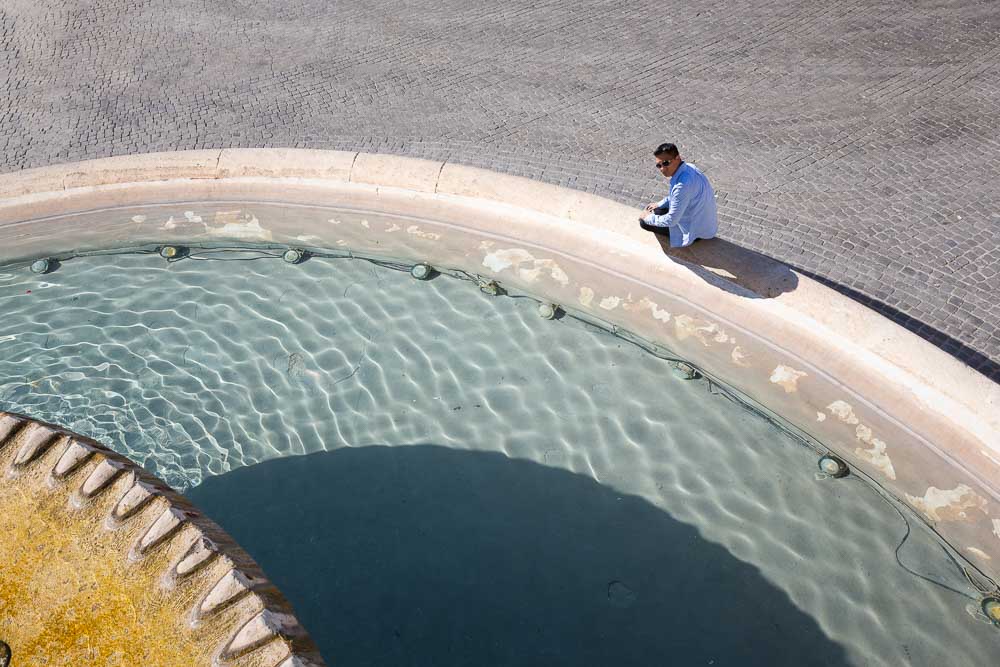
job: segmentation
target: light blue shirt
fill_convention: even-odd
[[[708,239],[716,235],[718,227],[716,202],[714,192],[706,176],[695,166],[683,162],[670,179],[668,196],[661,201],[658,207],[665,207],[669,202],[669,212],[663,215],[650,214],[643,219],[645,223],[652,226],[669,228],[670,247],[681,247],[689,245],[699,238]]]

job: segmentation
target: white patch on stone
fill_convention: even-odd
[[[277,667],[319,667],[316,663],[295,655],[291,655]]]
[[[119,462],[115,462],[105,459],[98,464],[81,486],[81,491],[84,496],[90,496],[104,488],[120,473],[124,470],[125,466]]]
[[[923,497],[917,497],[906,494],[907,500],[932,521],[971,521],[967,510],[979,510],[986,514],[988,505],[987,500],[974,492],[971,488],[964,484],[960,484],[952,490],[942,490],[935,487],[929,487]],[[993,524],[996,528],[996,519]]]
[[[198,568],[217,553],[217,547],[212,541],[202,535],[194,543],[175,568],[178,575],[184,576]]]
[[[512,268],[518,271],[519,277],[526,282],[535,282],[543,272],[547,272],[552,279],[562,285],[568,285],[569,277],[553,259],[538,259],[524,249],[515,248],[498,250],[488,254],[484,257],[483,264],[497,273]]]
[[[586,307],[589,307],[591,304],[595,295],[594,290],[588,287],[580,287],[578,299],[581,304]]]
[[[833,415],[837,417],[841,421],[850,424],[859,424],[859,419],[854,415],[852,406],[844,401],[839,400],[828,405],[826,409]]]
[[[992,560],[992,557],[983,551],[975,547],[966,547],[966,550],[975,556],[983,560]]]
[[[481,241],[478,246],[480,250],[485,250],[483,251],[489,250],[495,245],[495,241]]]
[[[391,223],[385,230],[386,233],[392,233],[401,230],[402,228],[401,226],[395,223]]]
[[[527,262],[534,261],[534,256],[522,249],[509,249],[507,250],[500,250],[487,254],[484,258],[483,265],[498,273],[514,266]]]
[[[244,625],[236,634],[225,650],[226,657],[243,653],[268,641],[280,634],[287,634],[298,629],[297,621],[290,615],[265,609]]]
[[[1000,538],[1000,519],[993,519],[992,522],[993,528],[993,532],[996,537]]]
[[[689,315],[679,315],[674,318],[675,327],[675,331],[679,339],[683,340],[693,335],[695,335],[696,331],[695,321]]]
[[[336,218],[329,218],[328,222],[335,225],[339,225],[343,223],[338,219]]]
[[[7,439],[22,422],[23,421],[10,414],[0,414],[0,443]]]
[[[891,480],[896,480],[896,474],[890,458],[886,453],[886,444],[882,441],[876,438],[871,438],[871,449],[856,448],[855,453],[862,459],[867,461],[877,468]]]
[[[367,229],[371,228],[370,227],[370,222],[366,219],[362,219],[360,222],[361,226]]]
[[[746,361],[749,356],[740,346],[735,346],[731,353],[731,359],[737,366],[744,367],[748,367],[751,365]]]
[[[827,416],[825,413],[821,412],[817,412],[816,414],[817,416],[817,420],[818,422],[822,422],[826,420]]]
[[[148,502],[156,493],[156,489],[147,483],[137,482],[132,488],[128,490],[118,503],[113,510],[114,516],[119,519],[123,519],[132,514]]]
[[[171,535],[181,524],[186,518],[184,514],[181,510],[170,507],[168,507],[160,515],[141,539],[138,544],[138,551],[142,553],[161,542]]]
[[[93,454],[95,450],[92,446],[83,444],[76,441],[72,441],[58,461],[54,468],[53,473],[57,478],[61,478],[76,468]]]
[[[807,376],[807,373],[782,365],[778,365],[771,374],[770,381],[783,387],[786,393],[792,393],[797,391],[797,383],[800,378]]]
[[[517,271],[520,278],[525,281],[531,283],[535,282],[541,274],[541,268],[535,268],[529,269],[527,268],[522,268]]]
[[[717,323],[699,319],[686,315],[679,315],[674,317],[675,331],[678,338],[682,340],[692,336],[696,337],[706,348],[713,342],[723,343],[729,341],[729,336],[721,329]]]
[[[208,227],[208,233],[213,236],[233,238],[243,240],[255,240],[272,241],[272,232],[262,227],[259,221],[255,216],[249,214],[245,217],[243,222],[232,221],[226,223],[220,227]]]
[[[891,480],[896,480],[896,474],[890,458],[887,453],[887,447],[885,443],[874,436],[871,428],[863,424],[855,414],[851,405],[841,400],[829,404],[826,409],[843,423],[856,426],[855,431],[855,436],[859,442],[871,446],[867,448],[859,447],[854,450],[859,457],[873,465]]]
[[[147,219],[148,218],[144,215],[139,214],[141,215],[138,215],[132,216],[131,220],[136,223],[140,224],[144,223]]]
[[[184,215],[187,221],[193,223],[202,223],[203,219],[192,211],[185,211]]]
[[[13,461],[15,465],[23,465],[29,462],[39,455],[43,449],[48,447],[52,440],[57,437],[58,433],[44,425],[37,423],[31,423],[26,430],[26,435],[22,433],[22,444]]]
[[[671,315],[667,310],[659,308],[657,304],[647,299],[643,299],[642,303],[648,304],[648,307],[653,318],[659,321],[666,323],[671,319]]]
[[[307,243],[318,243],[322,242],[322,238],[314,235],[300,235],[294,238],[297,240]]]
[[[204,616],[211,613],[246,593],[250,592],[258,581],[237,570],[229,570],[212,588],[199,606],[199,614]]]
[[[406,230],[407,233],[416,237],[431,240],[440,240],[441,235],[436,233],[423,231],[416,225],[411,225]]]
[[[623,307],[630,312],[638,312],[649,311],[653,319],[666,323],[671,319],[671,315],[667,310],[659,308],[658,304],[646,296],[636,303],[632,302],[630,293],[628,303]]]
[[[557,265],[553,262],[550,270],[552,279],[564,286],[568,285],[569,281],[569,276]]]
[[[621,301],[621,298],[616,296],[610,296],[606,297],[599,302],[599,307],[606,310],[612,310],[618,307]]]

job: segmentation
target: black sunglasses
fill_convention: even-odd
[[[656,168],[658,169],[669,164],[669,163],[673,161],[674,158],[670,158],[669,160],[663,161],[657,161],[656,164]]]

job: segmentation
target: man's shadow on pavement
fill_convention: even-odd
[[[670,248],[668,236],[654,232],[655,237],[665,255],[681,264],[710,284],[728,292],[748,298],[773,298],[796,289],[799,285],[799,274],[829,288],[878,313],[927,341],[990,379],[1000,380],[1000,365],[985,355],[957,339],[881,301],[842,284],[801,268],[794,269],[776,260],[721,239],[701,239],[686,248]]]
[[[652,233],[666,256],[681,262],[684,266],[710,284],[731,293],[748,298],[773,298],[797,288],[799,280],[794,271],[784,264],[764,255],[748,250],[730,242],[718,238],[698,240],[691,245],[683,248],[671,248],[667,234]]]

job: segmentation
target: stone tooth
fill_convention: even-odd
[[[69,445],[53,469],[53,475],[57,478],[62,479],[89,459],[96,450],[94,447],[72,440]]]
[[[42,424],[32,423],[28,428],[20,448],[14,459],[14,465],[22,466],[33,460],[43,453],[61,434]]]
[[[238,631],[224,651],[224,658],[229,659],[254,649],[278,636],[288,636],[299,631],[299,627],[295,618],[288,614],[265,609],[251,619]]]
[[[154,487],[144,482],[136,482],[119,501],[113,510],[113,514],[115,518],[120,520],[125,519],[137,512],[140,509],[152,498],[159,492]]]
[[[24,423],[23,420],[9,413],[0,413],[0,447],[2,447],[10,437],[14,435]]]
[[[186,514],[181,510],[171,507],[167,507],[160,515],[140,540],[138,544],[138,552],[142,554],[170,537],[181,525],[187,518]]]
[[[217,554],[217,548],[215,544],[206,537],[202,536],[197,539],[175,568],[176,572],[179,576],[184,576],[191,573]]]
[[[86,497],[90,497],[110,484],[125,468],[124,464],[106,459],[95,468],[81,486],[81,492]]]
[[[295,655],[291,655],[281,663],[278,667],[321,667],[320,663],[317,663]]]
[[[232,602],[241,596],[251,591],[254,586],[258,584],[259,580],[234,569],[226,573],[215,585],[204,599],[199,608],[199,615],[207,615]]]

